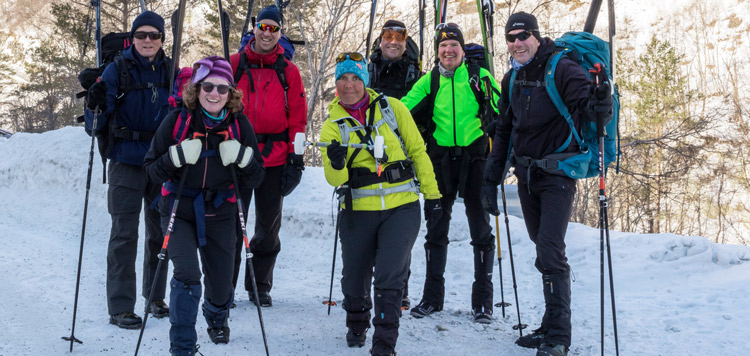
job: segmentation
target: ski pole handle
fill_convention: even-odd
[[[345,147],[365,149],[374,149],[374,156],[377,158],[382,158],[384,151],[387,147],[384,143],[384,136],[376,136],[373,145],[360,143],[355,143],[341,144],[341,146]],[[298,132],[295,136],[295,138],[293,142],[295,154],[303,156],[306,146],[325,147],[329,146],[331,142],[310,142],[305,140],[305,134],[302,132]]]

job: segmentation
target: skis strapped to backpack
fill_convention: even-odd
[[[563,57],[567,57],[581,66],[588,75],[595,63],[600,63],[604,66],[611,80],[609,48],[607,42],[587,32],[568,32],[556,40],[556,50],[550,57],[546,65],[544,82],[539,82],[535,85],[545,87],[551,100],[569,126],[571,133],[567,141],[552,154],[540,160],[535,160],[525,157],[514,157],[513,159],[530,160],[526,163],[534,164],[553,174],[565,175],[571,178],[578,179],[599,176],[598,153],[599,147],[596,130],[596,122],[582,122],[580,132],[576,129],[570,113],[559,93],[555,83],[555,72],[557,64]],[[619,143],[619,93],[615,85],[612,90],[613,107],[611,120],[604,125],[604,165],[605,173],[609,164],[617,159],[621,154]],[[579,153],[564,153],[574,138],[579,146]],[[513,93],[513,84],[520,84],[515,81],[516,71],[512,71],[509,84],[509,96]]]

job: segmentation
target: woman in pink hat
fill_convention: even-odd
[[[145,167],[150,179],[157,183],[164,183],[159,207],[162,218],[162,231],[171,235],[168,241],[168,255],[174,266],[174,273],[170,283],[170,352],[174,355],[195,355],[197,336],[195,325],[202,292],[201,283],[201,266],[205,276],[205,292],[202,310],[208,324],[208,335],[214,343],[229,343],[228,313],[233,300],[232,275],[237,232],[236,226],[238,217],[234,183],[239,182],[240,187],[251,189],[259,185],[265,174],[261,155],[255,154],[257,147],[255,132],[247,119],[241,112],[241,93],[233,87],[232,67],[226,60],[216,55],[196,61],[190,82],[185,85],[183,93],[183,109],[174,111],[166,117],[158,129],[145,158]],[[171,233],[167,231],[173,204],[177,199],[181,202],[175,212]],[[183,186],[180,196],[176,197],[181,181]]]

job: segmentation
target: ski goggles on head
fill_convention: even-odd
[[[449,22],[450,23],[441,23],[436,26],[435,31],[439,31],[445,29],[455,29],[459,31],[462,31],[461,27],[458,24]]]
[[[150,38],[152,40],[159,40],[163,37],[161,32],[151,32],[138,31],[134,32],[133,37],[136,39],[142,40],[146,39],[146,37]]]
[[[227,94],[229,90],[229,85],[221,84],[217,85],[213,83],[209,82],[201,82],[200,84],[201,88],[205,93],[209,93],[213,92],[214,88],[216,88],[217,92],[221,95]]]
[[[340,53],[336,58],[336,62],[339,63],[343,62],[348,59],[350,59],[354,61],[363,61],[364,57],[361,53],[357,52],[343,52],[345,53]]]
[[[515,42],[516,38],[520,41],[524,41],[533,36],[533,31],[529,30],[525,30],[527,31],[523,31],[516,34],[505,34],[505,36],[506,42],[511,43]]]
[[[383,40],[388,41],[395,40],[400,42],[405,41],[408,33],[407,29],[402,27],[384,27],[381,32],[381,36]]]
[[[256,28],[263,32],[267,31],[267,30],[273,33],[277,32],[281,30],[281,26],[270,25],[272,24],[256,23]]]

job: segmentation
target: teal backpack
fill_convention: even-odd
[[[533,163],[553,173],[562,174],[575,179],[581,179],[599,176],[599,143],[596,130],[596,122],[589,121],[581,122],[581,128],[580,133],[576,130],[570,114],[556,87],[554,79],[557,64],[564,55],[579,64],[590,77],[589,70],[593,68],[595,63],[601,63],[607,71],[609,83],[612,83],[609,47],[607,42],[587,32],[567,32],[561,37],[555,40],[556,49],[547,62],[545,72],[544,85],[550,98],[571,129],[571,135],[561,147],[548,157]],[[619,139],[619,117],[620,105],[618,87],[613,85],[612,95],[613,107],[611,120],[605,123],[604,130],[604,163],[605,175],[608,165],[617,160],[616,171],[619,174],[619,157],[621,153]],[[563,153],[572,141],[576,140],[581,150],[577,153]],[[516,71],[511,72],[509,93],[511,93],[515,79]]]

